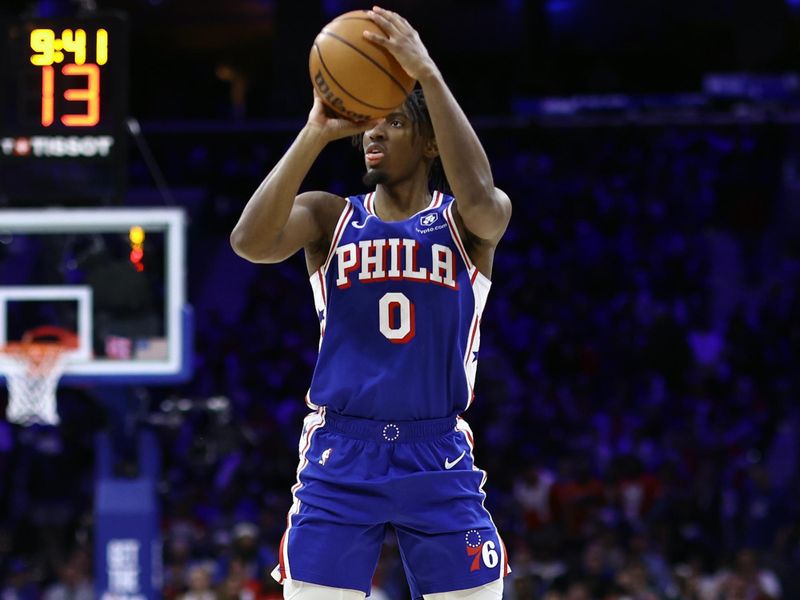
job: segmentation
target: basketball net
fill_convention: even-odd
[[[58,327],[44,326],[27,332],[19,342],[10,342],[0,349],[3,359],[0,363],[0,369],[6,377],[8,392],[8,401],[6,415],[7,421],[27,426],[35,424],[58,425],[59,419],[56,409],[56,390],[58,382],[64,370],[69,352],[78,347],[78,338],[74,333]]]

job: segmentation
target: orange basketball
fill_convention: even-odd
[[[367,11],[357,10],[342,14],[325,26],[315,39],[309,58],[309,67],[312,84],[326,104],[338,114],[353,121],[367,120],[385,116],[402,104],[415,85],[415,80],[408,75],[392,55],[382,47],[365,39],[362,34],[365,29],[386,35],[367,15]]]

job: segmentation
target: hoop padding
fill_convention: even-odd
[[[78,347],[78,338],[74,333],[60,328],[45,326],[27,332],[20,342],[10,342],[0,349],[3,359],[0,363],[0,369],[5,373],[8,390],[8,402],[5,418],[10,422],[26,426],[36,424],[57,425],[60,421],[56,408],[56,390],[58,382],[64,370],[71,351]],[[55,338],[51,341],[43,341],[44,338]]]

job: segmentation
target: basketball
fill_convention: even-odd
[[[326,25],[317,36],[310,52],[309,69],[312,83],[326,105],[338,114],[352,121],[363,121],[385,116],[400,105],[415,85],[415,80],[408,75],[393,56],[384,48],[365,39],[362,34],[365,29],[382,35],[386,34],[367,15],[367,11],[357,10],[344,13]]]

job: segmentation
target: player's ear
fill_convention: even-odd
[[[425,143],[424,150],[424,157],[431,159],[436,158],[439,154],[437,142],[436,142],[435,138],[431,138]]]

